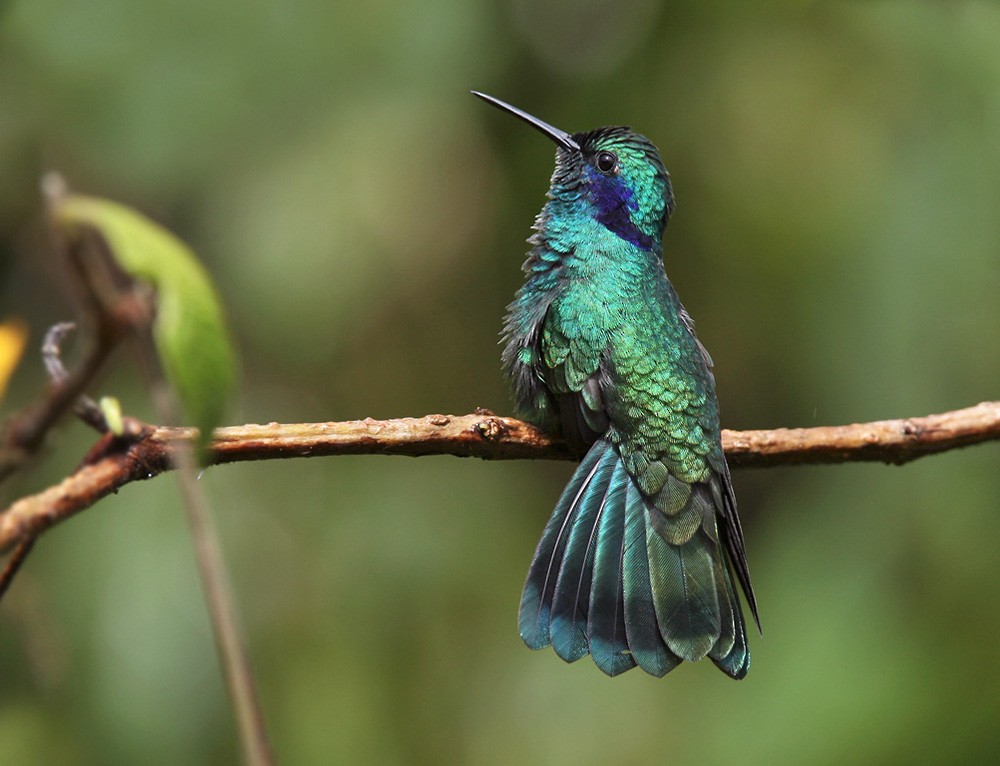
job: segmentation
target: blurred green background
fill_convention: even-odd
[[[38,181],[43,170],[59,169],[75,188],[135,205],[191,243],[217,279],[241,349],[242,385],[230,422],[311,421],[511,409],[498,364],[497,334],[552,167],[553,147],[536,133],[467,95],[475,86],[571,131],[626,122],[656,141],[673,176],[679,206],[666,236],[667,268],[715,360],[725,427],[829,424],[937,412],[998,398],[1000,371],[1000,8],[993,2],[584,2],[519,0],[405,3],[6,0],[0,8],[0,314],[25,317],[35,349],[46,326],[75,314],[41,226]],[[586,660],[571,666],[520,644],[514,618],[528,559],[571,466],[563,463],[361,457],[256,463],[212,469],[201,479],[215,506],[275,749],[283,764],[667,764],[988,763],[1000,756],[1000,444],[929,457],[904,468],[868,465],[739,471],[735,478],[764,627],[747,680],[736,684],[704,662],[657,680],[634,671],[611,681]],[[168,476],[126,489],[44,537],[0,609],[0,761],[12,764],[236,763],[239,756],[176,489]],[[81,424],[64,427],[35,471],[4,487],[3,504],[65,476],[94,438]],[[154,417],[125,352],[100,386],[138,417]],[[43,377],[32,349],[2,405],[7,412],[35,396]]]

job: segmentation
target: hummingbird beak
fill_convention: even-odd
[[[537,129],[563,148],[572,151],[579,152],[581,148],[571,135],[507,103],[489,95],[474,90],[470,93],[497,107],[512,114]]]

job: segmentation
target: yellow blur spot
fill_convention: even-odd
[[[0,398],[2,398],[9,380],[22,356],[28,336],[28,328],[26,323],[18,318],[10,318],[0,324]]]

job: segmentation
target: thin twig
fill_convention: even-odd
[[[67,335],[77,327],[73,322],[63,322],[50,327],[44,338],[41,353],[52,387],[48,396],[12,421],[0,439],[6,443],[2,453],[5,457],[0,459],[0,481],[11,474],[42,444],[46,433],[72,401],[69,395],[83,390],[98,370],[105,351],[95,349],[74,376],[67,372],[61,357],[61,346]],[[0,574],[0,600],[5,594],[33,547],[34,537],[24,537]],[[102,431],[107,430],[103,415],[94,401],[81,393],[76,397],[75,410],[84,421]]]
[[[32,455],[37,452],[44,442],[46,434],[65,412],[76,404],[84,391],[92,382],[113,346],[111,334],[97,333],[93,343],[78,366],[59,380],[54,381],[44,396],[33,405],[23,410],[7,423],[0,436],[0,481],[12,474]]]
[[[240,624],[238,610],[228,579],[220,542],[207,497],[197,479],[197,468],[194,444],[186,439],[172,443],[169,464],[177,469],[176,474],[191,535],[202,587],[227,690],[232,704],[244,763],[248,766],[270,766],[274,763],[254,677]],[[179,408],[173,392],[165,380],[157,362],[151,337],[144,331],[136,331],[135,335],[137,350],[153,401],[160,418],[166,421],[174,421]]]
[[[62,345],[70,333],[76,330],[76,322],[60,322],[49,328],[44,338],[41,353],[44,365],[52,383],[57,386],[64,385],[70,376],[66,369],[62,359]],[[90,397],[82,393],[77,399],[74,405],[75,414],[83,421],[101,433],[108,431],[108,425],[99,405]]]
[[[212,445],[211,462],[218,464],[240,461],[350,454],[387,454],[415,456],[441,454],[488,459],[573,459],[565,445],[523,422],[484,411],[469,415],[321,423],[249,425],[216,429]],[[752,467],[868,461],[901,464],[929,454],[1000,439],[1000,402],[988,402],[964,409],[922,417],[831,427],[745,431],[723,431],[723,445],[733,467]],[[170,468],[176,442],[192,444],[197,432],[191,428],[138,427],[134,421],[126,421],[132,439],[117,439],[106,434],[83,466],[64,481],[40,493],[16,501],[0,515],[0,553],[88,507],[129,482],[150,478]]]
[[[275,763],[268,739],[258,694],[239,620],[237,607],[228,580],[218,536],[205,495],[198,483],[193,447],[188,442],[173,450],[179,484],[196,554],[202,586],[228,691],[232,702],[245,764],[249,766],[268,766]]]
[[[8,589],[18,571],[33,548],[36,538],[30,537],[20,541],[8,561],[0,575],[0,600]]]

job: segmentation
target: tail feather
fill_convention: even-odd
[[[719,659],[726,656],[732,651],[737,635],[737,614],[740,610],[733,591],[731,577],[728,567],[721,557],[716,556],[713,562],[715,577],[715,583],[720,611],[720,626],[719,637],[708,654],[712,659]]]
[[[580,496],[590,481],[604,450],[596,449],[598,442],[587,454],[566,486],[544,531],[532,561],[522,595],[519,613],[519,631],[522,639],[529,648],[540,649],[550,644],[549,632],[552,598],[563,557],[568,535],[567,528],[572,513]]]
[[[564,554],[553,597],[550,630],[550,636],[554,650],[565,661],[572,662],[588,654],[587,627],[592,577],[594,566],[594,543],[601,512],[604,507],[612,472],[617,462],[614,451],[608,448],[600,458],[589,484],[580,496],[575,509]]]
[[[658,529],[661,525],[660,511],[647,505],[646,513],[651,517],[647,529],[647,542],[653,599],[663,640],[674,653],[688,661],[694,661],[706,656],[718,639],[720,631],[720,614],[719,597],[717,593],[714,563],[719,554],[717,548],[701,531],[696,531],[685,541],[678,544],[673,541],[677,538],[664,539]],[[692,492],[687,504],[699,514],[699,530],[701,525],[701,486]],[[679,516],[692,515],[686,508]]]
[[[593,577],[590,598],[587,634],[591,654],[595,663],[606,674],[612,677],[636,666],[636,661],[630,650],[626,628],[623,583],[624,561],[626,492],[630,481],[621,462],[616,460],[601,514],[595,547]]]
[[[717,644],[709,655],[715,665],[732,678],[739,680],[745,677],[749,669],[750,663],[750,655],[748,649],[745,622],[738,602],[731,574],[726,566],[725,576],[727,581],[729,602],[733,606],[734,628],[734,641],[728,651],[723,652],[724,646]]]
[[[731,525],[717,530],[717,517],[728,515],[732,499],[723,475],[713,474],[712,483],[694,483],[689,493],[674,487],[667,502],[663,492],[649,496],[629,473],[617,447],[603,438],[592,446],[565,489],[542,536],[530,568],[521,603],[519,618],[521,637],[530,648],[541,648],[551,643],[560,657],[571,663],[589,652],[601,670],[612,677],[637,665],[651,675],[662,676],[684,660],[694,661],[706,656],[732,678],[744,678],[749,667],[746,628],[735,587],[733,573],[722,549],[732,547]],[[736,563],[740,580],[744,579],[745,561]]]
[[[626,630],[630,647],[637,664],[647,673],[661,677],[680,663],[680,658],[668,649],[661,638],[651,585],[650,562],[647,549],[647,536],[646,505],[638,488],[633,482],[629,482],[625,526],[624,576],[623,581]]]

